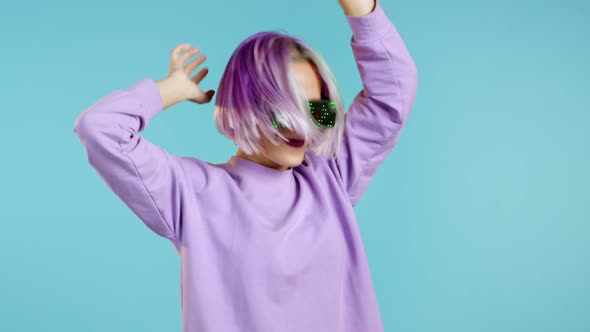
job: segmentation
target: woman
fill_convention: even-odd
[[[302,41],[294,37],[274,32],[259,33],[245,40],[232,55],[221,80],[215,105],[214,118],[217,129],[237,144],[239,151],[224,164],[211,164],[196,158],[173,155],[139,135],[158,112],[184,100],[203,104],[212,101],[214,90],[204,91],[197,85],[207,73],[206,67],[190,78],[191,73],[206,59],[203,55],[184,65],[200,49],[181,44],[172,51],[169,77],[158,81],[145,78],[129,88],[115,91],[93,105],[77,118],[74,130],[87,150],[89,162],[112,190],[152,230],[172,242],[181,258],[181,276],[183,331],[197,332],[212,331],[341,331],[370,332],[383,330],[381,319],[365,253],[353,209],[380,164],[394,147],[414,103],[417,85],[416,67],[395,27],[375,0],[339,0],[352,31],[351,45],[364,88],[356,97],[345,117],[333,76],[321,57]]]

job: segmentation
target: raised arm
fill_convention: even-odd
[[[181,64],[195,51],[178,56],[182,47],[177,47],[172,54],[174,60],[170,77],[160,81],[145,78],[128,88],[115,91],[101,99],[79,115],[75,121],[74,131],[86,149],[89,162],[109,188],[154,232],[172,241],[177,248],[180,242],[182,225],[182,206],[191,199],[193,194],[201,189],[206,181],[208,164],[193,158],[188,159],[169,153],[142,136],[140,132],[146,128],[153,117],[166,108],[188,98],[201,104],[210,101],[213,94],[211,90],[204,94],[196,85],[207,72],[203,70],[193,78],[193,84],[189,84],[188,77],[182,79],[179,70],[185,70],[190,73],[194,68],[173,68],[178,60]],[[195,67],[204,60],[204,56],[190,63]]]
[[[361,77],[363,88],[354,99],[346,115],[343,143],[338,155],[331,165],[342,178],[351,201],[354,206],[364,192],[377,169],[396,144],[412,108],[416,94],[418,78],[416,66],[396,28],[386,15],[378,1],[372,0],[339,0],[343,8],[352,31],[351,45],[354,57]]]

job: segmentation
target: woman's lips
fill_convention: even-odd
[[[288,139],[286,142],[286,144],[293,147],[298,148],[302,147],[305,143],[305,141],[300,139]]]

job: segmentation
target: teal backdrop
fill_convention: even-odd
[[[382,165],[356,209],[386,331],[447,332],[590,331],[590,111],[589,106],[590,42],[590,1],[549,1],[381,0],[381,4],[402,35],[419,69],[419,86],[414,109],[396,148]],[[126,88],[145,77],[160,79],[167,75],[170,49],[185,41],[201,47],[211,71],[201,86],[216,89],[230,54],[243,39],[258,31],[276,29],[301,36],[325,57],[337,77],[346,106],[362,88],[349,43],[351,33],[337,0],[177,1],[11,1],[0,6],[2,120],[0,134],[2,161],[0,272],[0,331],[181,331],[179,258],[170,243],[149,230],[108,188],[88,163],[85,151],[72,130],[76,116],[112,90]],[[157,114],[143,135],[173,153],[194,156],[213,163],[225,162],[236,150],[235,145],[216,131],[213,124],[213,103],[202,105],[185,102]]]

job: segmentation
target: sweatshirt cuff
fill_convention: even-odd
[[[128,90],[131,95],[135,96],[140,106],[140,111],[146,123],[142,122],[140,131],[157,113],[163,110],[163,101],[161,97],[159,88],[154,80],[150,78],[143,78],[138,82],[131,86]]]
[[[373,11],[363,16],[355,16],[345,15],[353,34],[353,39],[356,41],[371,40],[375,40],[380,38],[386,34],[392,24],[380,4],[380,0],[375,0],[375,7]]]

